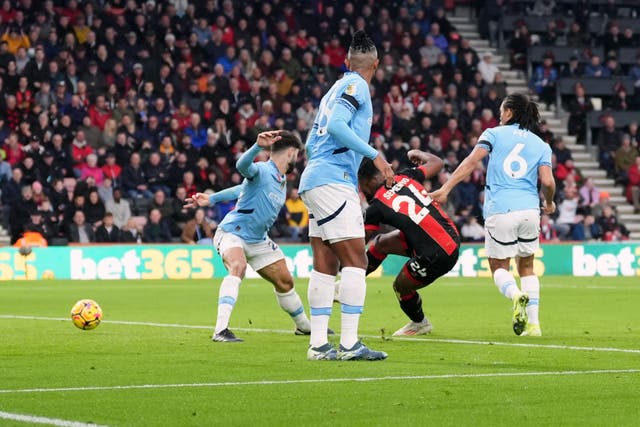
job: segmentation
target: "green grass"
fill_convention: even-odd
[[[0,393],[0,411],[118,426],[301,425],[315,426],[530,425],[638,425],[640,414],[640,372],[526,376],[498,376],[493,374],[640,369],[640,353],[544,347],[549,345],[628,349],[640,349],[640,284],[637,279],[544,277],[541,312],[544,337],[515,337],[510,328],[510,305],[487,279],[444,279],[422,292],[426,311],[435,326],[432,335],[419,341],[391,340],[387,337],[406,322],[391,290],[389,278],[370,280],[361,331],[368,346],[389,352],[389,359],[382,362],[306,362],[307,338],[288,333],[240,331],[244,328],[294,330],[289,318],[279,310],[270,287],[264,281],[248,280],[243,283],[231,324],[246,342],[241,344],[211,343],[211,326],[214,321],[218,282],[184,281],[9,282],[0,284],[0,390],[156,384],[199,384],[204,383],[425,376],[434,378],[303,383],[247,384],[196,387]],[[78,331],[69,320],[10,319],[7,315],[66,318],[75,300],[92,297],[102,305],[106,321],[94,331]],[[204,326],[208,328],[168,327],[114,324],[108,320]],[[448,342],[443,340],[464,340],[535,344],[526,347]],[[335,306],[332,327],[339,329],[339,308]],[[299,281],[299,292],[306,301],[306,283]],[[0,421],[0,425],[26,425],[12,421]]]

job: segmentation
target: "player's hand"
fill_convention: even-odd
[[[209,196],[203,193],[196,193],[191,197],[185,199],[185,203],[184,208],[190,209],[191,208],[202,207],[210,205]]]
[[[556,205],[554,201],[551,202],[551,206],[546,203],[546,200],[543,200],[543,211],[544,213],[549,215],[554,213],[556,210]]]
[[[428,194],[428,198],[429,197],[434,201],[438,202],[440,204],[444,204],[447,202],[448,192],[444,190],[442,188]]]
[[[282,138],[280,135],[280,130],[275,131],[268,131],[258,134],[257,141],[256,140],[257,145],[263,148],[267,148],[271,147],[274,143],[278,141]]]
[[[408,151],[407,156],[410,161],[414,164],[419,166],[424,164],[425,163],[425,159],[421,150],[413,149]]]
[[[389,188],[393,186],[394,182],[394,174],[393,170],[388,162],[384,159],[382,155],[378,155],[373,162],[376,167],[382,174],[384,178],[385,182],[385,186]]]

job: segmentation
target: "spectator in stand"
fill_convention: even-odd
[[[129,164],[123,169],[122,176],[122,187],[130,199],[131,198],[136,198],[140,197],[148,199],[153,198],[153,193],[148,188],[146,179],[141,164],[140,154],[134,152],[131,156]]]
[[[174,213],[173,210],[173,205],[171,201],[166,198],[165,193],[161,190],[157,190],[154,194],[151,202],[149,206],[149,211],[156,209],[160,211],[162,218],[162,220],[166,222],[171,226],[172,217]]]
[[[187,196],[186,190],[184,187],[178,186],[175,192],[175,196],[172,200],[173,208],[174,213],[172,219],[175,224],[181,229],[187,221],[193,217],[194,213],[194,209],[189,209],[184,207]]]
[[[496,73],[499,73],[499,69],[493,62],[493,56],[491,52],[488,51],[483,54],[482,60],[477,64],[477,68],[486,84],[491,84],[494,82]]]
[[[627,126],[626,131],[626,133],[630,136],[631,140],[631,144],[636,148],[640,148],[640,128],[638,125],[637,121],[633,121]]]
[[[544,141],[551,145],[553,145],[555,138],[555,136],[553,132],[549,129],[548,124],[545,120],[541,120],[539,124],[539,129],[538,136]]]
[[[602,233],[602,237],[604,241],[619,241],[628,239],[629,233],[624,224],[620,223],[616,215],[611,206],[605,206],[602,212],[602,215],[597,218],[597,223]]]
[[[140,222],[133,218],[130,218],[125,225],[121,230],[121,243],[137,243],[139,244],[143,242],[143,227]]]
[[[623,75],[622,68],[618,61],[615,53],[611,53],[606,56],[605,71],[605,77],[618,77]]]
[[[478,223],[478,219],[472,215],[468,215],[465,220],[463,225],[460,230],[460,234],[463,241],[468,242],[483,242],[485,237],[484,227]]]
[[[73,163],[75,169],[79,172],[82,167],[85,163],[88,155],[93,154],[93,149],[88,145],[83,131],[78,131],[75,136],[72,142],[72,146],[71,155]]]
[[[95,184],[99,186],[102,184],[104,177],[103,169],[98,166],[98,158],[96,154],[92,153],[86,156],[86,163],[81,166],[79,170],[79,180],[85,180],[89,177],[91,177],[95,180]]]
[[[520,23],[514,32],[514,35],[508,43],[508,47],[510,51],[510,56],[511,68],[522,72],[526,71],[528,48],[532,44],[528,26],[524,23]]]
[[[579,231],[580,228],[575,226],[583,221],[583,217],[577,214],[579,199],[578,191],[575,184],[564,187],[564,198],[558,205],[558,215],[555,226],[558,236],[562,240],[582,240]]]
[[[584,71],[582,66],[577,56],[574,55],[569,58],[569,62],[562,66],[560,73],[561,77],[579,77],[583,75]]]
[[[581,48],[590,44],[589,35],[587,31],[583,31],[583,28],[581,27],[581,23],[576,20],[572,22],[566,35],[566,40],[567,46]],[[588,9],[586,12],[588,13]]]
[[[195,212],[194,217],[185,224],[182,230],[181,237],[182,242],[189,244],[211,244],[214,231],[210,224],[206,221],[204,208],[198,208]]]
[[[95,235],[95,241],[98,243],[117,243],[121,242],[122,238],[122,233],[119,227],[114,224],[114,218],[112,212],[106,212],[103,218],[102,223],[96,230]]]
[[[288,215],[288,225],[291,232],[291,238],[295,241],[308,241],[308,227],[309,221],[307,208],[306,207],[299,196],[297,188],[293,188],[290,193],[289,198],[286,200],[285,205]]]
[[[547,214],[542,214],[540,221],[540,238],[541,242],[556,242],[559,240],[555,229],[553,225],[553,222]]]
[[[172,239],[171,233],[167,224],[162,221],[162,213],[157,209],[152,209],[149,213],[149,220],[143,229],[142,238],[143,242],[148,243],[169,243]]]
[[[73,216],[73,221],[69,228],[68,238],[70,242],[86,244],[95,242],[95,235],[93,229],[90,225],[86,223],[85,218],[85,213],[81,210],[76,210]]]
[[[584,86],[582,83],[578,82],[575,86],[575,97],[571,98],[568,106],[568,110],[570,114],[568,122],[568,131],[569,135],[575,135],[578,143],[580,144],[585,142],[587,122],[586,124],[587,113],[593,111],[594,108],[590,98],[586,94]]]
[[[113,200],[113,184],[112,180],[108,178],[104,178],[102,185],[97,187],[98,194],[101,201],[105,204],[108,202]]]
[[[568,159],[563,163],[557,163],[554,176],[560,181],[565,181],[570,176],[572,183],[580,183],[582,179],[582,175],[575,165],[572,159]]]
[[[620,28],[615,21],[611,22],[608,29],[604,35],[602,42],[604,48],[605,54],[616,53],[621,46],[621,37]]]
[[[95,105],[93,105],[89,108],[88,113],[92,125],[98,128],[102,131],[104,130],[106,122],[111,118],[111,113],[106,103],[104,95],[97,95],[96,98]]]
[[[85,218],[86,222],[94,228],[94,229],[100,225],[105,213],[105,207],[104,203],[100,199],[99,194],[97,189],[93,188],[89,192],[86,203],[83,210],[85,214]]]
[[[439,134],[443,149],[445,151],[449,149],[451,141],[454,139],[458,139],[460,140],[464,139],[464,135],[458,126],[458,122],[455,118],[451,118],[447,120],[447,124],[446,128],[442,129]],[[405,155],[406,158],[406,152]]]
[[[633,204],[635,213],[640,213],[640,156],[637,156],[633,165],[629,168],[628,173],[628,182],[626,192],[627,198],[629,202]]]
[[[116,156],[112,151],[106,154],[105,162],[101,169],[102,169],[104,179],[110,179],[112,182],[114,187],[120,187],[120,177],[122,172],[122,168],[116,162]]]
[[[609,100],[608,104],[608,108],[615,111],[626,111],[631,109],[630,101],[627,96],[627,92],[626,89],[622,83],[617,83],[614,87],[614,93],[613,97]]]
[[[495,117],[492,110],[488,108],[486,108],[481,111],[480,123],[482,131],[491,128],[498,126],[499,122]]]
[[[617,129],[614,117],[611,115],[606,115],[603,119],[603,127],[599,132],[596,142],[599,152],[599,157],[600,167],[606,171],[609,178],[614,177],[614,159],[616,150],[621,146],[622,138],[622,133]]]
[[[189,126],[184,130],[185,134],[190,137],[190,142],[195,149],[199,149],[207,144],[207,129],[202,124],[200,115],[197,113],[192,113]]]
[[[539,65],[534,69],[532,78],[531,79],[531,85],[535,92],[539,96],[539,100],[545,103],[548,111],[550,106],[555,104],[556,92],[556,83],[558,79],[558,70],[554,63],[554,55],[550,52],[548,52],[543,55],[543,63]]]
[[[590,177],[585,180],[584,185],[580,188],[579,192],[580,198],[579,209],[581,214],[587,215],[591,214],[592,208],[599,204],[600,191],[595,185],[593,178]]]
[[[636,157],[640,155],[636,147],[633,146],[631,142],[631,136],[628,134],[623,134],[621,146],[615,151],[614,158],[615,172],[616,182],[626,186],[628,182],[628,174],[629,170],[635,161]]]
[[[601,63],[601,59],[599,55],[593,53],[590,58],[590,62],[585,66],[584,73],[585,77],[596,77],[605,78],[610,77],[610,71],[605,68]]]
[[[553,145],[551,149],[555,157],[558,164],[563,164],[567,163],[567,160],[573,160],[573,157],[564,139],[560,135],[555,138]]]
[[[156,152],[152,152],[149,157],[148,161],[143,168],[145,177],[150,191],[155,193],[159,190],[168,196],[171,192],[170,188],[168,185],[169,174],[166,166],[162,164],[160,154]]]

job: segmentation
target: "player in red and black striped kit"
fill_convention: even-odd
[[[395,185],[391,188],[385,187],[383,177],[369,159],[365,159],[361,164],[358,175],[360,188],[370,202],[365,214],[365,229],[367,233],[367,240],[379,230],[382,223],[397,229],[385,234],[378,234],[370,244],[367,253],[369,262],[367,274],[377,269],[388,254],[402,255],[410,258],[396,277],[393,286],[402,309],[411,320],[409,324],[394,333],[395,336],[425,334],[431,332],[432,326],[422,311],[422,300],[416,290],[425,287],[451,270],[457,261],[460,243],[459,233],[450,217],[440,208],[439,204],[428,197],[422,182],[435,175],[442,169],[443,163],[437,156],[412,149],[408,154],[409,159],[419,166],[398,172],[395,177]]]

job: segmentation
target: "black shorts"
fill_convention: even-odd
[[[428,253],[415,253],[414,257],[407,261],[404,267],[405,273],[421,285],[426,286],[432,283],[440,277],[448,273],[455,265],[458,259],[459,254],[459,250],[457,250],[450,255],[441,251]]]

